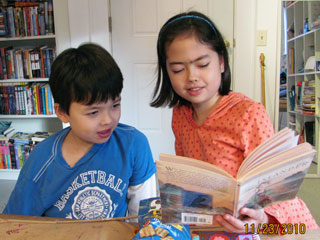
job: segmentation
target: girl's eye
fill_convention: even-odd
[[[178,69],[180,70],[173,70],[171,71],[175,74],[179,73],[183,71],[183,69]]]
[[[208,63],[204,64],[200,64],[199,66],[200,68],[204,68],[208,66],[210,64]]]

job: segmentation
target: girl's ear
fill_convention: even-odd
[[[220,69],[221,73],[224,73],[225,69],[224,58],[222,57],[220,57]]]
[[[54,106],[55,112],[58,117],[63,123],[67,123],[69,122],[68,117],[69,117],[67,113],[63,110],[61,109],[59,104],[57,103],[55,103]]]

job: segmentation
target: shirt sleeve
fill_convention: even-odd
[[[279,224],[284,226],[289,223],[292,224],[297,224],[299,225],[304,224],[306,229],[320,229],[312,215],[310,211],[306,205],[300,198],[296,197],[295,199],[278,203],[273,204],[265,208],[265,212],[277,220]]]
[[[156,174],[153,174],[149,179],[142,183],[138,185],[134,186],[130,186],[128,189],[127,198],[129,199],[128,210],[127,216],[136,216],[138,215],[139,205],[141,200],[160,196],[159,195],[159,193],[157,185],[157,179]]]
[[[135,186],[140,184],[144,182],[148,179],[156,172],[156,168],[152,155],[148,141],[145,135],[137,130],[137,133],[134,140],[134,144],[130,147],[132,147],[132,154],[131,159],[132,157],[133,161],[131,161],[133,171],[130,180],[129,186]]]
[[[273,125],[268,114],[262,104],[254,102],[254,103],[250,105],[245,114],[242,123],[243,124],[242,129],[243,129],[241,139],[243,143],[244,147],[244,158],[248,156],[254,149],[267,139],[274,135]]]
[[[11,194],[3,213],[8,214],[26,215],[37,216],[42,216],[44,209],[39,199],[34,196],[40,196],[35,187],[32,181],[24,177],[21,169],[21,172],[14,188]]]

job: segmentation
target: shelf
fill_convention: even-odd
[[[32,79],[12,79],[0,80],[0,83],[14,83],[29,82],[47,82],[50,80],[47,78],[34,78]]]
[[[18,119],[22,118],[29,119],[35,118],[35,119],[52,118],[57,118],[57,115],[53,114],[55,115],[0,115],[0,119]]]
[[[0,169],[0,180],[17,180],[20,172],[20,169]]]
[[[306,36],[315,32],[319,31],[320,29],[320,28],[316,28],[318,29],[314,29],[307,32],[294,37],[287,40],[288,43],[292,41],[296,40],[304,36]]]
[[[313,72],[308,72],[298,73],[292,74],[288,74],[288,77],[305,76],[307,75],[320,74],[320,71],[315,71]]]
[[[55,35],[53,34],[51,35],[44,35],[36,36],[26,37],[22,37],[6,38],[0,38],[0,42],[17,41],[35,40],[48,39],[55,39]]]

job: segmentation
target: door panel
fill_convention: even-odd
[[[165,21],[174,15],[183,11],[190,10],[196,10],[208,15],[217,25],[227,40],[231,43],[233,42],[233,0],[227,0],[223,1],[215,0],[111,0],[112,34],[112,52],[115,59],[121,68],[124,78],[124,88],[122,94],[122,114],[120,122],[131,125],[143,132],[148,138],[154,158],[158,159],[160,152],[174,154],[174,137],[171,128],[171,122],[172,110],[167,108],[151,108],[149,105],[156,80],[157,65],[156,46],[157,37],[159,30]],[[230,49],[231,59],[232,64],[232,49]]]

